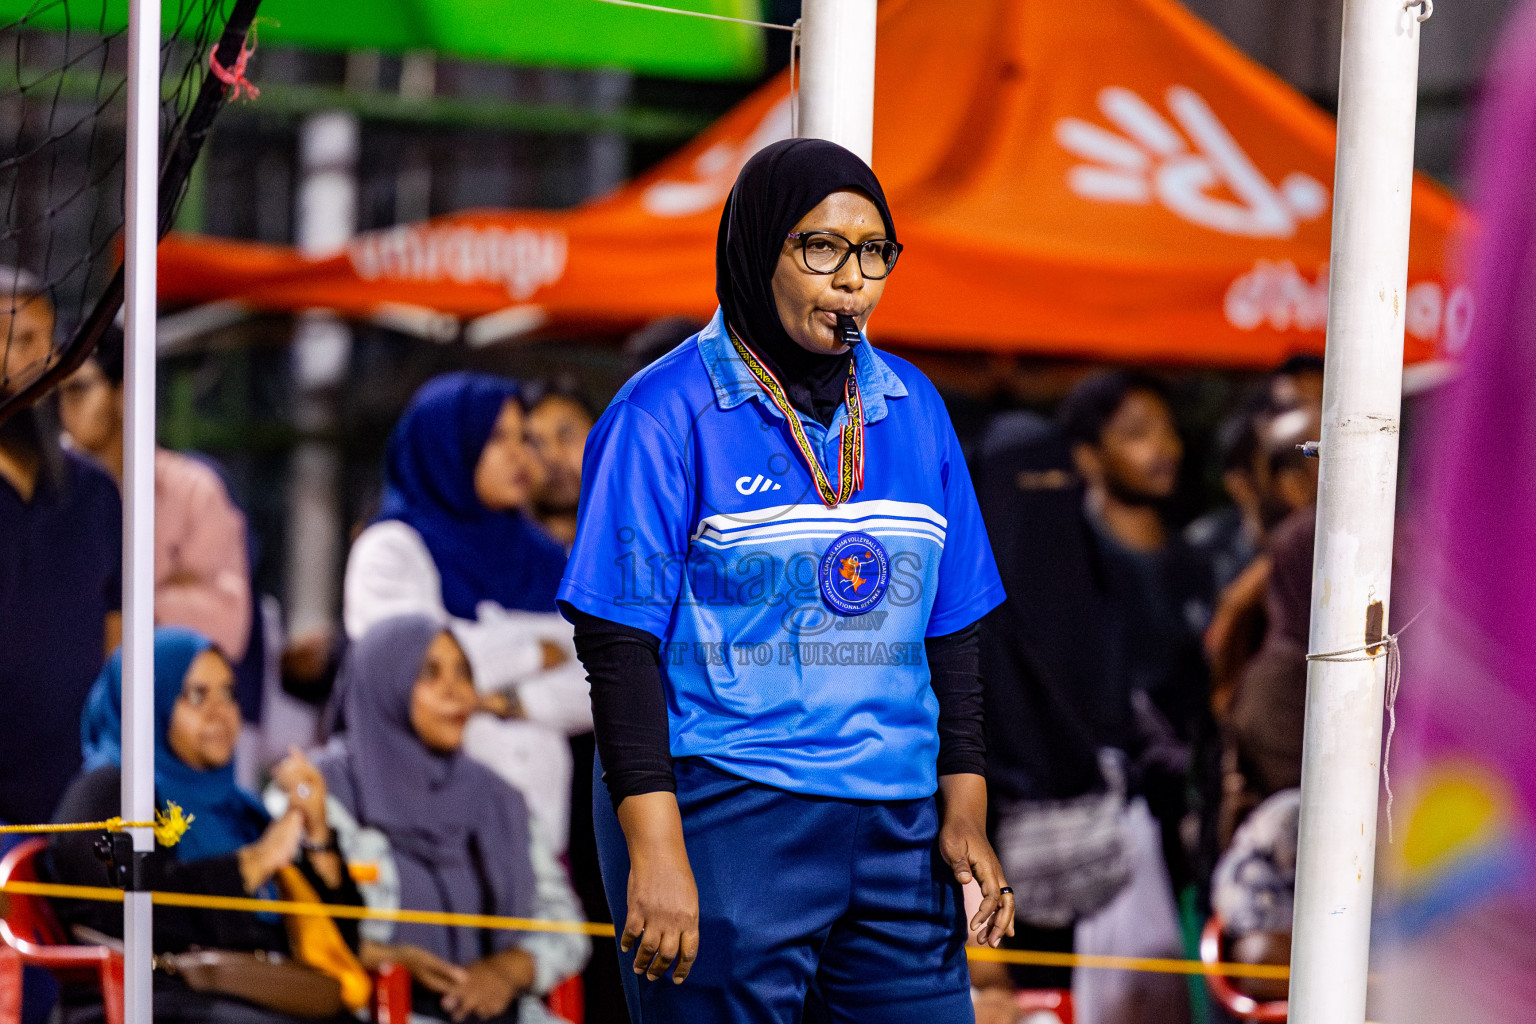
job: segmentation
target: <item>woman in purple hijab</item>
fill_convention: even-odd
[[[337,687],[345,704],[346,729],[315,759],[333,795],[332,824],[349,862],[377,864],[377,881],[361,886],[369,906],[391,905],[408,909],[563,919],[580,918],[580,910],[563,871],[516,790],[462,752],[464,729],[477,704],[470,666],[456,638],[438,623],[424,616],[401,616],[374,625],[350,650]],[[372,966],[387,960],[404,964],[413,975],[416,1012],[430,1017],[499,1022],[548,1020],[536,998],[583,967],[589,944],[582,936],[546,935],[402,923],[364,937],[362,960]]]
[[[354,642],[385,619],[405,615],[424,615],[440,625],[452,624],[471,666],[488,715],[477,716],[467,728],[465,750],[525,795],[533,817],[546,827],[562,852],[567,840],[572,767],[568,739],[593,728],[585,674],[575,656],[571,627],[555,610],[555,594],[566,560],[564,551],[541,530],[528,511],[543,485],[543,466],[527,442],[521,393],[516,381],[482,373],[457,372],[434,377],[417,391],[390,435],[384,469],[384,493],[380,516],[354,541],[345,573],[343,615],[347,637]]]

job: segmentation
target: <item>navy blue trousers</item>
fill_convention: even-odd
[[[677,986],[668,975],[651,982],[633,973],[634,952],[618,954],[632,1024],[956,1024],[974,1024],[966,959],[963,898],[951,870],[937,854],[938,815],[934,798],[886,803],[799,795],[736,777],[700,759],[678,759],[675,770],[686,845],[699,892],[701,941],[698,959],[686,981]],[[598,766],[594,776],[594,818],[605,889],[620,931],[627,906],[629,853]]]

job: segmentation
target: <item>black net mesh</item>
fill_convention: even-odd
[[[28,404],[86,355],[120,306],[128,47],[123,0],[14,0],[0,7],[0,273],[0,419],[17,406]],[[169,224],[201,141],[223,99],[224,86],[210,75],[209,57],[217,39],[222,65],[231,64],[256,8],[256,0],[180,0],[163,4],[160,113],[162,227]]]

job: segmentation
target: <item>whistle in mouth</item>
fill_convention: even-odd
[[[851,349],[858,345],[862,341],[857,323],[853,317],[846,314],[837,314],[837,337],[841,343]]]

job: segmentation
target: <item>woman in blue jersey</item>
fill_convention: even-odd
[[[577,538],[559,596],[590,679],[603,782],[594,798],[609,903],[628,909],[619,945],[634,1022],[796,1022],[810,1005],[835,1022],[951,1024],[973,1020],[964,948],[968,930],[959,886],[976,879],[985,898],[968,928],[990,945],[1012,930],[1013,900],[985,834],[986,796],[975,622],[1004,597],[966,468],[944,406],[929,381],[906,361],[873,350],[860,335],[902,250],[879,181],[858,157],[827,141],[793,140],[766,147],[743,167],[722,216],[717,253],[718,313],[704,330],[630,380],[605,413],[587,442]]]

